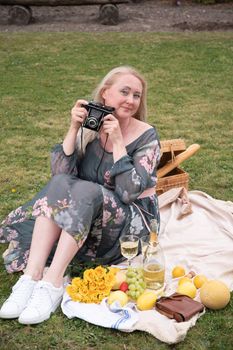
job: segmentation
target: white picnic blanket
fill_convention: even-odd
[[[198,191],[192,191],[187,193],[185,189],[180,188],[178,189],[173,189],[159,196],[159,201],[161,217],[160,243],[164,249],[166,260],[166,277],[167,285],[166,294],[170,295],[174,288],[175,282],[170,280],[171,270],[174,265],[181,264],[186,267],[187,271],[193,270],[197,273],[202,273],[211,279],[217,279],[226,283],[231,290],[233,290],[233,203],[214,199],[205,193]],[[200,315],[196,315],[186,322],[178,323],[174,320],[169,319],[154,310],[144,311],[138,311],[134,304],[130,303],[123,308],[116,303],[110,309],[105,300],[99,305],[93,304],[85,304],[73,302],[65,292],[62,304],[62,309],[64,314],[69,318],[78,317],[96,325],[128,332],[139,330],[150,333],[158,339],[169,344],[177,343],[184,339],[189,329],[194,326],[197,320]],[[140,261],[141,257],[136,257],[135,262]]]

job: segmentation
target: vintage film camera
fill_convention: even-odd
[[[115,109],[115,108],[108,106],[103,105],[100,103],[94,102],[92,101],[87,104],[82,104],[82,108],[83,106],[88,112],[88,114],[83,124],[83,127],[90,129],[94,131],[99,131],[100,127],[101,127],[104,116],[105,116],[112,113]]]

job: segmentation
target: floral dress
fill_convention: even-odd
[[[23,270],[27,262],[34,224],[37,216],[44,216],[51,219],[61,228],[73,236],[79,248],[74,261],[98,261],[103,264],[119,263],[123,258],[120,253],[119,236],[127,234],[134,234],[140,236],[148,234],[147,223],[153,218],[159,219],[158,203],[156,194],[143,198],[138,198],[143,191],[156,185],[156,168],[160,159],[160,145],[155,128],[150,128],[134,141],[126,146],[127,154],[114,163],[113,154],[103,149],[98,138],[88,144],[86,148],[85,156],[80,157],[80,152],[75,151],[72,155],[66,156],[61,144],[56,145],[51,153],[51,163],[52,177],[48,184],[29,202],[10,213],[0,226],[0,243],[10,242],[8,248],[3,255],[5,265],[8,272],[13,272]],[[49,264],[54,253],[55,246],[47,262]],[[41,238],[46,240],[46,232],[41,232]]]

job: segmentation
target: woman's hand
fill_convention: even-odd
[[[84,121],[87,116],[88,112],[87,111],[84,107],[80,106],[83,104],[87,104],[88,102],[85,100],[80,99],[79,101],[78,99],[71,111],[71,128],[78,130]]]
[[[103,120],[104,120],[102,127],[102,131],[106,134],[108,134],[109,138],[113,145],[116,143],[120,143],[124,144],[123,138],[119,122],[116,117],[111,114],[107,114],[109,115],[105,116]]]
[[[114,162],[118,161],[121,158],[127,154],[126,147],[125,149],[124,141],[121,130],[119,122],[116,117],[111,114],[105,116],[102,128],[102,132],[108,135],[110,141],[111,141],[113,148],[113,158]]]
[[[86,104],[89,103],[85,100],[77,100],[77,101],[74,107],[72,108],[71,113],[71,121],[69,129],[65,138],[63,142],[63,148],[64,152],[66,155],[70,155],[74,152],[76,145],[76,143],[77,133],[81,125],[85,119],[87,115],[87,110],[83,107],[81,107],[82,104]]]

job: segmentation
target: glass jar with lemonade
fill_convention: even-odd
[[[150,224],[150,234],[146,236],[141,237],[140,242],[141,240],[141,247],[143,259],[143,274],[145,282],[146,282],[147,288],[156,290],[160,289],[164,287],[165,277],[165,260],[163,250],[158,241],[158,227],[157,220],[153,219]]]

